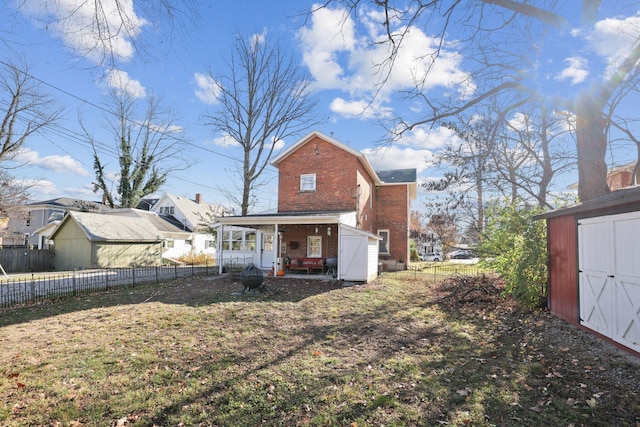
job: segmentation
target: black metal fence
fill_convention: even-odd
[[[399,277],[417,280],[431,280],[435,282],[443,280],[449,277],[457,275],[474,276],[484,274],[497,274],[493,271],[485,268],[477,264],[469,264],[439,263],[436,262],[432,263],[417,263],[410,266],[409,269],[395,272],[383,272],[383,275],[387,275],[393,277]]]
[[[0,280],[0,309],[22,304],[35,303],[51,300],[65,296],[84,294],[99,291],[104,291],[114,288],[145,283],[154,283],[186,277],[202,275],[213,275],[218,273],[218,267],[214,265],[197,265],[177,266],[155,266],[135,268],[118,268],[94,270],[88,270],[60,273],[38,273]]]

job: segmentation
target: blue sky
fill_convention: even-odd
[[[149,44],[144,56],[131,52],[128,39],[117,40],[121,56],[113,68],[99,67],[90,55],[82,58],[82,28],[67,28],[66,35],[54,27],[40,24],[46,17],[39,6],[49,0],[30,0],[27,7],[16,12],[14,1],[3,2],[0,11],[7,19],[2,29],[11,46],[0,57],[3,61],[22,57],[31,67],[31,74],[46,83],[44,87],[64,109],[64,118],[53,132],[34,136],[28,140],[13,172],[18,178],[39,182],[31,191],[33,201],[63,196],[96,200],[100,197],[92,192],[93,166],[91,146],[80,137],[79,116],[97,137],[108,145],[110,138],[103,130],[104,114],[98,107],[104,104],[107,87],[117,84],[141,99],[153,94],[175,110],[182,133],[190,142],[188,154],[198,162],[187,170],[172,173],[162,190],[178,195],[191,197],[200,192],[206,202],[229,204],[219,189],[230,188],[235,180],[233,158],[239,158],[239,148],[226,144],[222,135],[212,135],[211,130],[203,125],[202,115],[215,111],[215,100],[211,98],[209,72],[220,73],[237,33],[247,37],[256,34],[285,41],[302,66],[309,70],[314,79],[314,91],[319,100],[317,114],[322,120],[316,129],[366,153],[376,169],[417,168],[420,182],[441,173],[428,168],[432,152],[453,136],[444,128],[419,127],[396,143],[382,147],[379,142],[386,137],[384,130],[375,124],[376,119],[401,114],[420,114],[422,106],[402,100],[400,93],[412,86],[411,72],[429,65],[416,59],[425,47],[434,46],[434,39],[417,28],[413,29],[394,71],[381,91],[373,91],[378,77],[372,64],[378,63],[388,52],[369,42],[380,36],[380,14],[372,9],[363,9],[359,21],[343,20],[343,10],[325,9],[311,16],[306,15],[315,2],[303,0],[280,1],[275,8],[272,2],[253,0],[207,2],[199,7],[200,21],[171,36],[140,20],[139,39]],[[638,35],[638,16],[620,16],[611,11],[611,16],[598,22],[588,33],[577,27],[563,30],[562,36],[542,46],[548,53],[538,69],[541,83],[551,90],[575,91],[596,71],[607,74],[630,48],[629,40]],[[475,88],[469,81],[469,65],[465,52],[456,50],[448,46],[430,73],[425,92],[434,97],[444,93],[456,93],[461,99]],[[276,208],[276,170],[271,167],[266,174],[274,179],[260,192],[255,210]],[[622,147],[614,162],[621,162],[636,148]],[[61,8],[79,2],[75,0],[57,0]],[[107,168],[117,172],[117,159],[111,157]],[[296,139],[282,141],[281,148],[292,145]],[[576,182],[575,176],[565,176],[564,183]]]

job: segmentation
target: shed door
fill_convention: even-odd
[[[338,266],[339,272],[339,278],[343,280],[367,281],[367,238],[363,236],[351,235],[342,235],[341,237],[341,246],[340,261]]]
[[[640,351],[640,244],[640,212],[586,219],[579,222],[579,270],[580,320],[583,325],[612,339],[636,351]]]

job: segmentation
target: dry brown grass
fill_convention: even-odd
[[[501,296],[500,283],[492,281],[468,292],[470,284],[449,283],[446,287],[425,282],[384,278],[376,283],[344,288],[332,282],[268,278],[268,292],[241,294],[242,286],[229,280],[209,278],[132,289],[59,301],[51,305],[20,308],[3,313],[0,322],[0,425],[15,426],[40,425],[164,425],[352,425],[440,425],[509,426],[513,425],[636,426],[640,421],[639,361],[543,312],[527,312]]]

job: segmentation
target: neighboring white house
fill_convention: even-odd
[[[203,222],[218,216],[226,215],[226,209],[220,205],[203,202],[200,194],[196,194],[195,200],[166,193],[152,203],[144,202],[149,204],[149,212],[153,212],[161,218],[177,227],[183,233],[175,233],[166,236],[163,252],[165,258],[175,258],[192,253],[196,254],[205,253],[216,257],[216,237],[210,234],[199,232]]]
[[[440,255],[439,260],[442,261],[442,243],[439,237],[435,232],[428,228],[427,230],[414,238],[416,245],[417,250],[420,257],[426,257],[430,255]]]

